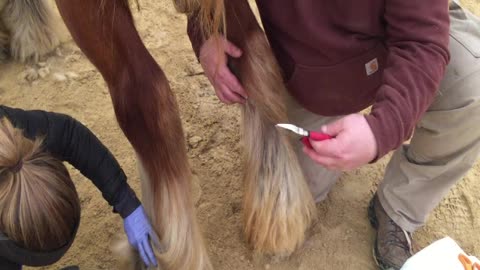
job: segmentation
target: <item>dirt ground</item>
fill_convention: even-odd
[[[141,12],[135,11],[136,24],[147,47],[165,71],[179,102],[188,145],[191,166],[197,178],[200,193],[196,205],[200,222],[215,269],[304,269],[376,269],[371,254],[374,232],[366,219],[366,207],[379,182],[389,157],[384,158],[375,164],[345,173],[326,200],[318,206],[319,222],[313,227],[305,245],[288,260],[281,262],[258,261],[245,244],[241,231],[241,200],[242,194],[239,134],[239,109],[234,106],[226,106],[219,102],[205,77],[197,74],[202,71],[195,58],[185,33],[186,21],[183,16],[175,13],[170,1],[141,1]],[[24,80],[31,66],[11,62],[0,65],[0,104],[29,109],[42,109],[70,114],[92,129],[116,156],[129,177],[129,182],[140,195],[134,152],[117,125],[107,89],[100,75],[71,40],[66,36],[66,41],[56,53],[34,68],[40,70],[40,77],[32,82]],[[58,269],[63,266],[76,264],[85,270],[116,269],[116,260],[110,248],[116,236],[124,232],[120,217],[113,213],[94,186],[72,168],[72,175],[81,199],[82,209],[82,219],[78,236],[73,246],[62,260],[54,265],[43,269]],[[468,173],[451,191],[432,214],[426,226],[413,236],[421,248],[449,234],[468,252],[480,257],[480,199],[477,194],[480,189],[480,162]],[[480,0],[464,0],[471,9],[480,14]]]

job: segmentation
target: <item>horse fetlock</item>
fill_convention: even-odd
[[[160,245],[154,245],[155,253],[160,265],[159,269],[174,270],[208,270],[212,269],[206,250],[200,230],[195,218],[195,212],[190,192],[191,184],[190,180],[192,177],[188,169],[182,169],[182,173],[171,175],[163,175],[154,181],[149,175],[143,162],[139,162],[139,168],[142,181],[142,191],[144,206],[158,235]]]

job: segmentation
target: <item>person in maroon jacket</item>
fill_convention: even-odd
[[[343,170],[349,170],[378,160],[391,151],[396,150],[386,170],[384,179],[369,207],[369,218],[376,229],[375,258],[382,269],[399,269],[412,254],[411,233],[423,225],[429,214],[453,185],[472,167],[480,151],[480,21],[457,3],[441,0],[406,1],[402,0],[332,1],[320,0],[316,1],[256,0],[267,36],[283,72],[292,98],[289,102],[289,116],[293,123],[311,130],[320,130],[336,137],[330,141],[312,142],[314,151],[298,146],[298,155],[316,202],[323,200]],[[218,47],[216,40],[203,37],[195,16],[191,16],[188,23],[188,32],[194,49],[220,100],[227,104],[244,103],[247,93],[227,66],[227,57],[241,57],[241,50],[224,38]],[[357,113],[373,105],[369,114]],[[412,136],[410,143],[403,145]],[[223,48],[224,54],[217,52]]]

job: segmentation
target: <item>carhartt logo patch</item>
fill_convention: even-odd
[[[365,64],[365,67],[367,76],[369,76],[373,74],[378,71],[379,65],[378,67],[378,62],[377,58],[374,58],[374,59]]]

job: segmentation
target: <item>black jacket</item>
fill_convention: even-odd
[[[124,218],[131,214],[140,204],[140,202],[133,191],[127,183],[127,178],[117,161],[110,152],[90,130],[78,121],[67,115],[37,110],[28,111],[6,107],[0,105],[0,118],[7,117],[15,127],[23,130],[26,138],[33,139],[39,136],[43,137],[45,150],[55,157],[70,164],[80,171],[83,175],[91,180],[97,188],[101,191],[102,195],[113,208],[114,212],[118,213]]]

